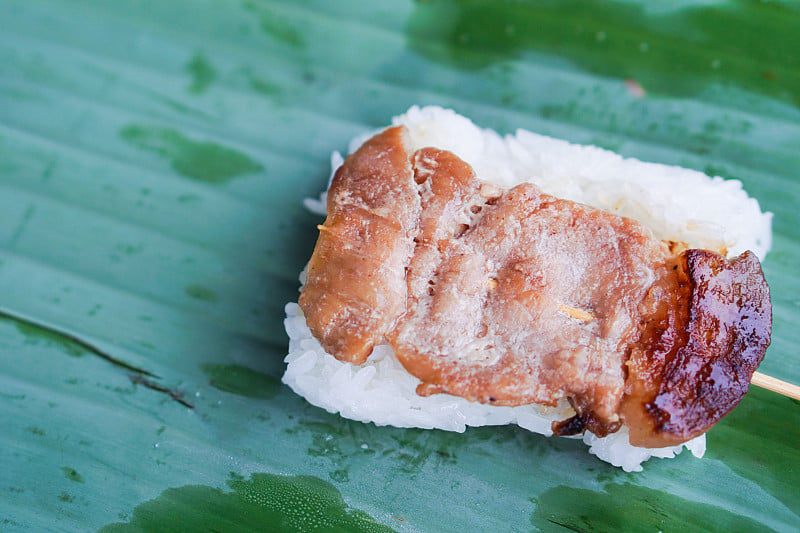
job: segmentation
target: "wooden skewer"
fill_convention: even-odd
[[[795,385],[778,379],[758,372],[754,372],[751,382],[754,385],[777,393],[800,401],[800,386]]]

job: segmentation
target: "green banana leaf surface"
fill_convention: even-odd
[[[597,1],[359,0],[1,0],[0,5],[0,531],[796,531],[800,529],[800,402],[753,387],[738,408],[709,432],[706,458],[651,459],[641,473],[628,473],[596,460],[579,441],[543,437],[515,427],[472,428],[463,434],[382,427],[349,421],[311,406],[280,383],[288,340],[283,329],[284,305],[297,299],[299,273],[312,252],[320,220],[301,203],[326,188],[332,150],[345,151],[350,138],[381,126],[416,103],[447,106],[505,134],[522,128],[650,161],[678,165],[741,181],[763,209],[773,212],[774,247],[763,264],[773,297],[774,337],[761,371],[800,384],[800,9],[796,3],[744,1]]]

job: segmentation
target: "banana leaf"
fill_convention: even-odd
[[[328,180],[330,152],[345,149],[349,138],[383,125],[415,103],[447,106],[503,133],[522,128],[651,161],[679,165],[741,181],[764,209],[775,213],[773,249],[763,264],[773,294],[774,337],[761,371],[800,384],[800,283],[797,275],[800,262],[800,9],[790,1],[553,1],[404,0],[327,2],[322,0],[2,0],[0,7],[0,531],[559,531],[799,530],[800,521],[800,404],[754,387],[737,409],[709,432],[707,457],[648,461],[642,473],[627,473],[594,459],[578,441],[540,437],[515,427],[469,429],[463,434],[381,427],[344,420],[307,404],[279,382],[288,342],[282,326],[284,304],[297,299],[297,276],[313,249],[319,217],[304,210],[302,199],[320,193]]]

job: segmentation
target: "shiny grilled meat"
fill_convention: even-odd
[[[529,183],[506,189],[478,180],[470,166],[452,153],[432,148],[410,151],[403,126],[377,134],[346,160],[335,176],[328,197],[328,215],[310,263],[300,303],[313,334],[333,357],[357,364],[364,362],[375,344],[388,341],[402,365],[421,381],[417,394],[446,393],[492,405],[554,404],[567,398],[576,416],[553,424],[554,434],[565,435],[589,430],[601,437],[627,424],[633,445],[659,447],[681,443],[707,430],[740,401],[769,343],[771,322],[770,294],[757,259],[750,252],[730,261],[713,251],[692,250],[657,240],[647,228],[635,221],[545,194]]]

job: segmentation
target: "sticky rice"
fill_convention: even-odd
[[[732,256],[751,249],[762,261],[771,245],[771,213],[762,213],[756,200],[746,195],[739,181],[711,178],[697,171],[628,159],[596,147],[577,145],[521,130],[504,138],[492,130],[484,130],[452,111],[436,107],[414,108],[393,120],[394,125],[405,125],[409,130],[412,150],[431,146],[453,152],[472,166],[479,179],[510,187],[527,181],[536,184],[546,193],[637,220],[650,228],[658,239],[686,242],[691,247],[725,251]],[[387,344],[376,346],[366,363],[360,366],[338,361],[326,352],[313,337],[296,302],[286,305],[286,330],[291,340],[283,382],[311,403],[350,419],[377,424],[463,432],[469,426],[516,424],[528,430],[550,437],[552,421],[566,419],[574,413],[565,401],[553,408],[531,405],[513,407],[489,406],[442,393],[422,398],[414,392],[420,381],[404,370]],[[641,471],[641,463],[651,457],[672,457],[686,448],[700,458],[705,450],[705,435],[678,446],[654,449],[630,446],[627,431],[623,429],[601,439],[588,432],[582,437],[592,454],[627,471]],[[319,200],[308,200],[305,205],[316,212],[324,213],[325,193]],[[354,139],[348,148],[352,154],[371,134]],[[338,154],[331,156],[334,173],[344,159]]]

